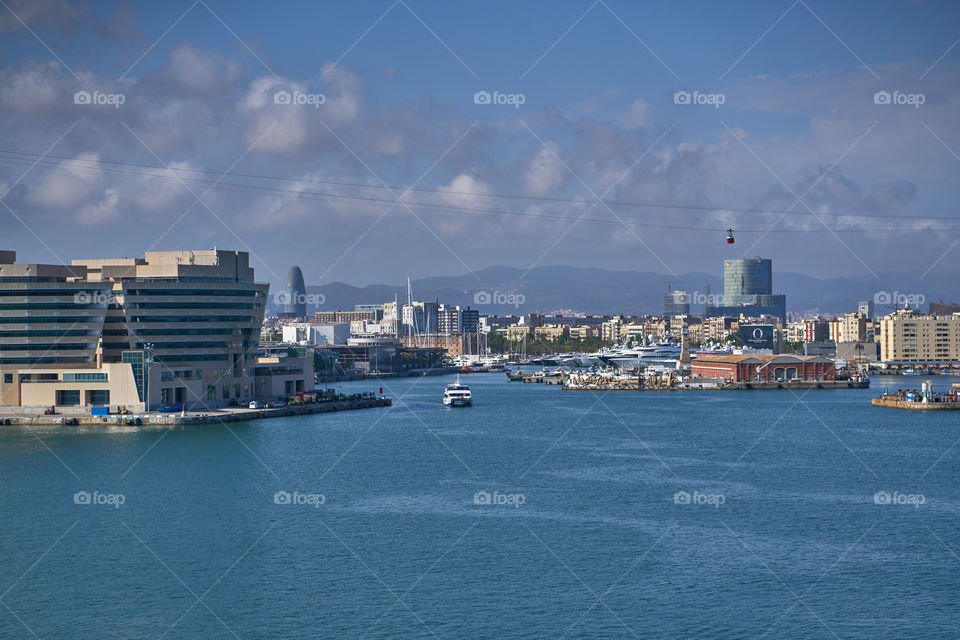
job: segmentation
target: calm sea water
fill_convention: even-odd
[[[507,382],[502,375],[470,375],[476,406],[449,410],[439,403],[447,378],[394,380],[384,385],[397,402],[390,408],[178,430],[0,428],[0,638],[631,638],[956,638],[960,624],[960,413],[920,414],[870,407],[869,396],[919,379],[876,378],[870,391],[585,393]],[[349,383],[345,390],[371,390],[371,383]]]

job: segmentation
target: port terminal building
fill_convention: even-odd
[[[85,410],[95,407],[144,411],[166,406],[194,410],[274,398],[313,389],[313,355],[294,349],[262,359],[257,352],[269,284],[256,282],[246,252],[215,250],[147,252],[143,258],[73,260],[72,265],[18,264],[14,251],[0,251],[0,407]]]
[[[725,354],[713,355],[699,355],[691,364],[691,377],[719,379],[730,382],[778,382],[794,380],[815,381],[835,380],[835,364],[833,360],[819,356],[773,355],[729,355]]]

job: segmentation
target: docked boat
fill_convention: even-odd
[[[443,405],[450,407],[455,407],[470,406],[472,403],[472,396],[469,386],[462,384],[458,374],[456,382],[450,384],[445,387],[443,398]]]

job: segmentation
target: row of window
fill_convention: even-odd
[[[24,357],[12,358],[4,357],[0,359],[0,363],[5,364],[23,365],[52,364],[89,363],[92,358],[81,356],[68,357],[60,356],[40,356],[36,357]]]
[[[149,336],[174,336],[197,335],[244,335],[248,336],[259,335],[257,331],[253,328],[242,328],[238,329],[230,328],[209,328],[205,329],[191,328],[162,329],[150,328],[148,327],[137,331],[137,335],[142,337]],[[128,330],[111,330],[102,330],[102,336],[129,336]]]
[[[263,292],[255,290],[225,290],[203,289],[131,289],[125,291],[126,294],[132,296],[223,296],[254,297],[258,295],[263,295]]]
[[[225,349],[231,347],[230,343],[217,341],[219,342],[161,342],[154,345],[156,349]],[[103,342],[103,349],[111,349],[130,350],[129,343]],[[137,342],[133,348],[140,349],[144,348],[144,343]],[[241,346],[254,346],[256,343],[244,341]]]
[[[0,351],[34,351],[38,350],[61,351],[66,351],[89,350],[93,348],[91,344],[75,343],[58,343],[44,344],[34,343],[32,344],[0,344]]]
[[[88,316],[68,316],[46,317],[24,316],[8,316],[4,317],[0,316],[0,324],[77,324],[89,322]],[[99,317],[94,317],[94,321],[99,320]]]
[[[90,302],[38,303],[40,302],[28,302],[26,303],[0,303],[0,310],[21,310],[25,311],[42,309],[47,310],[74,310],[96,308],[96,305]]]
[[[65,337],[86,336],[88,332],[82,328],[77,330],[28,330],[0,331],[0,338],[48,337],[55,337],[60,338]]]
[[[226,309],[255,310],[262,308],[262,303],[245,304],[241,303],[215,302],[129,302],[124,306],[128,309]]]
[[[103,300],[109,293],[106,289],[77,289],[51,288],[47,289],[31,290],[32,289],[15,290],[0,290],[0,299],[7,297],[59,297],[76,300],[77,296],[86,296],[87,300],[91,302],[97,299]]]
[[[133,315],[128,319],[121,316],[107,316],[106,322],[124,322],[129,320],[130,323],[187,323],[210,322],[237,323],[252,323],[262,321],[257,317],[244,315],[224,316],[187,316],[153,315],[143,316]]]

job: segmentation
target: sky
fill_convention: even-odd
[[[225,248],[249,251],[259,280],[281,285],[291,264],[301,265],[308,285],[398,283],[408,276],[475,274],[494,264],[527,269],[555,265],[657,272],[671,277],[690,272],[719,273],[724,259],[745,256],[772,257],[775,270],[821,276],[870,274],[881,288],[884,271],[914,273],[919,291],[925,277],[960,272],[960,216],[956,207],[960,166],[960,4],[928,0],[693,2],[578,1],[453,3],[410,0],[355,2],[64,2],[60,0],[2,0],[0,17],[0,249],[16,249],[19,261],[68,263],[75,258],[138,256],[149,250]]]

